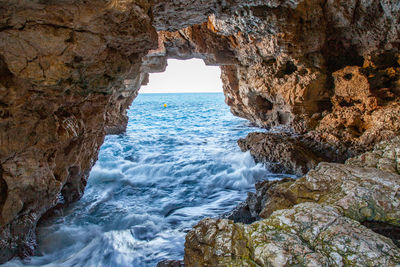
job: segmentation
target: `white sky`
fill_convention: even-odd
[[[168,65],[165,72],[161,73],[151,73],[150,76],[148,85],[142,86],[139,92],[142,93],[172,93],[195,92],[222,92],[222,83],[220,79],[220,68],[216,66],[206,66],[202,59],[181,60],[169,59],[168,61]]]

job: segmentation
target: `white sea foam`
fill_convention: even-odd
[[[65,211],[64,217],[54,219],[38,228],[39,254],[24,262],[14,260],[6,266],[93,266],[155,266],[158,261],[165,259],[182,259],[185,232],[204,217],[216,216],[231,209],[239,202],[245,200],[248,190],[254,190],[254,184],[257,180],[279,177],[269,174],[261,164],[256,164],[249,153],[241,153],[236,144],[236,140],[249,132],[261,129],[249,127],[246,121],[232,116],[223,102],[223,94],[184,94],[180,95],[140,95],[129,112],[130,119],[127,134],[107,137],[100,153],[98,161],[92,170],[84,197]],[[163,103],[167,103],[169,108],[162,108]]]

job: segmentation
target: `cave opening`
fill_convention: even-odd
[[[83,197],[63,211],[63,219],[55,218],[43,221],[38,229],[38,244],[43,256],[32,258],[32,262],[43,264],[52,262],[63,252],[66,256],[66,265],[79,260],[79,250],[89,250],[85,257],[95,260],[102,263],[122,259],[125,265],[142,266],[154,266],[160,261],[168,259],[178,260],[183,258],[185,237],[188,230],[200,220],[207,217],[216,217],[232,209],[247,197],[247,192],[254,188],[254,183],[271,174],[261,164],[255,163],[251,155],[240,151],[235,141],[260,128],[253,127],[247,120],[233,116],[222,92],[221,71],[218,66],[206,66],[202,59],[182,60],[171,59],[164,73],[151,73],[148,85],[143,87],[127,112],[129,120],[125,133],[106,136],[97,161],[91,171]],[[110,251],[111,260],[102,254],[105,249]],[[70,170],[73,176],[76,170]]]
[[[63,199],[67,203],[80,199],[87,182],[86,193],[81,200],[67,207],[64,216],[51,222],[44,221],[38,230],[39,249],[28,263],[33,266],[53,265],[78,266],[154,266],[160,259],[182,259],[184,233],[203,232],[186,248],[188,261],[201,259],[235,265],[262,264],[268,260],[297,264],[337,262],[340,256],[347,264],[361,265],[362,261],[377,265],[398,261],[395,248],[383,239],[385,250],[368,245],[372,232],[355,224],[341,223],[329,191],[318,195],[320,208],[315,205],[304,210],[293,208],[287,218],[279,215],[267,228],[274,231],[272,237],[241,225],[227,224],[231,230],[226,236],[217,222],[216,234],[209,239],[211,227],[191,231],[192,226],[204,217],[214,217],[232,208],[251,190],[257,179],[277,178],[255,162],[249,154],[241,153],[237,147],[237,139],[260,129],[251,127],[247,121],[233,117],[229,111],[262,127],[276,127],[278,132],[255,133],[253,142],[267,162],[290,163],[289,170],[305,164],[311,168],[325,157],[341,160],[370,149],[377,142],[398,135],[400,72],[398,7],[390,1],[358,1],[354,5],[337,1],[270,1],[152,1],[116,0],[106,1],[50,0],[26,1],[9,1],[3,6],[0,33],[0,233],[0,264],[15,255],[33,254],[37,221],[41,214]],[[168,89],[166,81],[160,81],[161,91],[137,91],[151,72],[163,70],[167,58],[187,59],[193,57],[201,58],[209,64],[220,65],[225,97],[213,83],[209,92],[192,88],[210,79],[204,76],[204,71],[182,67]],[[361,178],[376,177],[369,166],[355,167],[360,176],[349,178],[354,167],[341,165],[324,165],[332,168],[312,171],[305,181],[312,179],[312,187],[324,186],[326,174],[332,176],[327,185],[347,190]],[[390,177],[381,175],[383,179],[373,179],[374,184],[363,183],[360,188],[383,212],[376,219],[393,222],[393,199],[385,199],[381,196],[393,196],[396,186],[387,186]],[[303,224],[290,220],[306,216],[323,232],[333,228],[336,233],[356,233],[349,239],[336,239],[336,243],[355,253],[351,256],[330,246],[330,240],[323,239],[322,250],[310,243]],[[287,195],[295,204],[313,198],[299,181],[284,187],[267,196],[273,206],[269,210],[288,206],[279,200]],[[377,233],[399,240],[399,229],[378,222],[363,224]],[[344,191],[347,206],[359,204],[358,194]],[[310,246],[315,253],[310,257],[288,257],[299,251],[309,251]],[[350,93],[351,103],[341,99],[341,91]],[[223,256],[219,246],[219,236],[223,237]],[[294,235],[286,235],[288,221]],[[342,225],[320,225],[334,220]],[[232,244],[233,253],[225,251],[226,245]],[[337,171],[348,169],[345,179]],[[182,88],[176,83],[189,80]],[[151,73],[150,83],[157,79]],[[88,179],[89,172],[99,158]],[[348,67],[357,71],[347,72]]]
[[[174,59],[169,59],[165,72],[155,73],[150,73],[149,83],[141,88],[139,92],[142,93],[211,93],[222,92],[221,71],[218,66],[206,66],[203,60],[199,59],[180,60]]]

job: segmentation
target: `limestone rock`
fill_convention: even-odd
[[[235,208],[231,211],[221,216],[222,218],[226,218],[234,221],[235,222],[249,224],[261,219],[260,214],[265,207],[267,202],[274,197],[274,193],[279,191],[278,189],[286,184],[291,185],[295,180],[291,178],[282,178],[284,179],[268,181],[268,180],[258,182],[255,184],[256,192],[248,192],[248,195],[245,201],[241,203]],[[291,205],[289,199],[287,205]]]
[[[372,147],[377,142],[391,138],[400,132],[399,75],[399,22],[398,1],[385,1],[381,0],[344,2],[329,0],[238,1],[128,0],[58,1],[0,0],[0,193],[0,263],[15,255],[31,255],[34,245],[34,228],[41,215],[58,203],[67,203],[79,199],[106,133],[121,133],[127,122],[126,109],[135,97],[139,87],[147,81],[149,72],[165,70],[167,58],[187,59],[194,57],[203,58],[208,64],[221,65],[226,101],[235,115],[243,117],[262,127],[279,126],[296,133],[315,132],[315,141],[342,145],[346,148],[353,147],[358,151]]]
[[[290,174],[303,175],[310,169],[314,168],[323,159],[318,157],[318,156],[310,151],[300,142],[296,142],[297,140],[289,138],[287,135],[281,134],[250,133],[245,139],[239,139],[238,144],[242,151],[250,150],[250,152],[257,160],[257,161],[266,163],[269,169],[273,172],[290,173]]]
[[[371,168],[362,168],[331,163],[320,163],[316,169],[311,171],[305,176],[299,179],[291,185],[285,188],[281,188],[285,195],[289,195],[293,203],[310,202],[308,201],[327,204],[340,208],[344,214],[350,218],[360,221],[374,221],[387,222],[396,225],[400,225],[400,200],[399,195],[400,185],[399,180],[400,176],[378,170]],[[267,217],[274,209],[279,208],[278,204],[288,201],[285,199],[270,199],[261,213],[260,217]],[[280,196],[276,192],[274,196]],[[276,203],[275,206],[271,203]]]
[[[173,260],[164,260],[160,262],[157,265],[157,267],[183,267],[184,265],[183,261]]]
[[[256,194],[249,194],[246,202],[242,204],[227,217],[233,219],[235,223],[225,219],[214,220],[208,219],[201,221],[186,237],[185,263],[192,267],[197,263],[212,267],[215,262],[223,262],[228,265],[237,266],[280,266],[301,264],[313,266],[350,265],[360,266],[371,265],[397,266],[400,262],[399,254],[400,234],[400,176],[397,171],[399,142],[398,138],[377,144],[374,150],[348,160],[346,164],[328,163],[321,163],[303,177],[296,180],[288,179],[277,181],[264,181],[256,184]],[[235,242],[228,238],[238,238],[240,243],[246,243],[246,249],[240,251]],[[232,244],[224,248],[224,253],[219,253],[223,244]],[[203,235],[207,235],[207,242],[202,241]],[[229,227],[218,227],[213,225],[229,225]],[[233,229],[240,234],[233,235]],[[212,229],[209,233],[202,229]],[[244,225],[239,222],[252,223]]]
[[[340,142],[354,151],[362,152],[371,148],[377,142],[388,139],[399,133],[400,127],[396,118],[399,114],[399,55],[395,43],[399,37],[398,24],[399,14],[394,4],[381,1],[362,2],[358,5],[355,1],[344,5],[329,1],[322,5],[322,1],[290,1],[261,3],[257,2],[242,3],[234,2],[229,3],[204,1],[199,10],[210,8],[214,14],[208,17],[208,21],[198,25],[189,26],[189,24],[207,19],[194,12],[196,4],[188,5],[173,1],[157,1],[155,14],[163,14],[163,18],[170,16],[167,28],[159,20],[154,23],[160,29],[176,32],[160,31],[160,47],[164,52],[163,57],[185,59],[195,57],[204,59],[207,63],[221,66],[225,98],[233,114],[247,119],[262,127],[280,127],[298,133],[315,132],[317,139],[340,147]],[[185,13],[190,19],[178,21],[178,14]],[[381,13],[380,19],[372,20],[364,18],[375,17]],[[185,29],[174,28],[173,21]],[[172,15],[168,14],[168,8],[177,12]],[[379,41],[374,36],[388,36]],[[160,59],[160,54],[156,52],[156,58]]]
[[[396,174],[400,174],[400,137],[396,137],[389,141],[385,141],[377,144],[373,150],[365,153],[361,155],[350,159],[346,161],[346,164],[355,166],[366,167],[373,167],[384,171],[389,172]]]
[[[106,133],[121,132],[127,123],[126,110],[136,95],[144,76],[139,71],[142,56],[157,44],[157,35],[148,12],[151,7],[149,3],[138,1],[107,1],[98,0],[86,2],[62,1],[0,1],[0,186],[0,263],[16,255],[25,256],[32,254],[35,244],[35,226],[42,215],[57,204],[67,204],[82,197],[90,169],[97,159],[97,155]]]
[[[278,183],[273,187],[260,186],[257,193],[264,196],[263,206],[259,216],[266,219],[273,211],[291,207],[299,203],[308,202],[314,202],[327,204],[337,207],[348,217],[361,222],[366,221],[374,221],[387,223],[398,226],[400,225],[400,178],[395,167],[397,164],[396,152],[400,145],[397,138],[390,142],[383,142],[378,145],[374,151],[363,154],[355,158],[349,160],[344,164],[330,163],[322,162],[314,169],[310,171],[304,176],[294,181],[290,181]],[[372,161],[366,160],[370,158],[374,159]],[[370,168],[373,166],[378,168]]]
[[[251,260],[250,251],[246,245],[248,241],[245,235],[245,230],[243,225],[239,224],[235,224],[231,221],[224,219],[204,219],[189,232],[186,237],[185,248],[185,266],[251,266],[255,266],[254,262]]]
[[[323,161],[336,162],[344,162],[345,159],[351,155],[351,152],[339,147],[329,146],[328,144],[316,142],[313,138],[309,138],[306,136],[296,136],[284,133],[270,133],[251,133],[244,139],[239,139],[238,144],[242,151],[250,151],[251,154],[257,161],[265,163],[268,168],[273,172],[286,173],[299,175],[303,175],[318,165],[318,163]]]
[[[295,206],[291,209],[287,209],[274,212],[269,218],[254,223],[250,225],[237,224],[225,219],[204,219],[191,230],[186,237],[185,250],[185,266],[291,266],[295,265],[314,266],[330,266],[334,265],[341,266],[347,265],[362,266],[368,265],[397,266],[400,262],[400,250],[391,240],[372,231],[353,220],[343,216],[337,209],[314,203],[304,203]]]
[[[397,135],[400,131],[400,127],[399,120],[395,119],[400,115],[399,90],[400,86],[396,83],[400,78],[400,65],[395,61],[400,55],[389,53],[366,59],[363,67],[354,66],[350,67],[346,67],[333,73],[335,94],[332,98],[333,108],[332,112],[324,116],[315,130],[324,134],[326,139],[336,139],[348,146],[358,146],[367,149],[371,149],[373,145],[382,140],[386,140]]]

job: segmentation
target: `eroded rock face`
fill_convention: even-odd
[[[284,133],[256,133],[249,133],[246,138],[238,140],[238,144],[242,151],[250,151],[251,155],[259,162],[263,162],[270,171],[280,173],[287,173],[301,176],[305,174],[311,169],[317,166],[318,163],[323,161],[330,162],[344,162],[348,157],[352,156],[354,152],[348,150],[344,147],[336,147],[323,142],[316,141],[314,137],[308,136],[295,136]]]
[[[204,219],[191,230],[186,237],[185,250],[185,266],[291,266],[295,265],[310,266],[342,266],[347,264],[357,266],[373,265],[396,266],[400,263],[399,255],[400,251],[391,240],[372,231],[355,221],[343,216],[337,209],[314,203],[303,203],[289,209],[274,212],[269,218],[249,225],[236,224],[226,219]]]
[[[58,1],[0,0],[0,234],[1,262],[15,255],[26,255],[32,252],[34,244],[34,228],[41,215],[57,203],[66,203],[79,199],[83,192],[90,169],[96,160],[98,151],[106,133],[120,133],[127,123],[126,109],[135,97],[141,84],[146,83],[149,72],[164,71],[167,58],[186,59],[196,57],[204,59],[207,64],[221,65],[226,101],[233,113],[264,127],[278,126],[297,133],[307,132],[318,142],[327,142],[335,146],[345,141],[344,146],[362,150],[383,139],[387,139],[399,133],[399,18],[398,1],[334,1],[310,0],[254,1],[100,0],[88,1],[66,0]]]
[[[87,4],[74,1],[51,2],[27,1],[1,1],[0,16],[0,189],[0,263],[16,255],[25,256],[32,253],[35,245],[35,226],[42,214],[58,203],[67,203],[78,200],[82,196],[90,170],[96,160],[99,149],[106,133],[114,133],[122,131],[127,121],[125,111],[136,95],[143,77],[139,70],[141,58],[149,48],[156,47],[157,36],[148,13],[150,5],[144,1],[91,1]]]
[[[274,197],[275,192],[280,193],[280,189],[283,184],[292,184],[295,180],[291,178],[285,178],[278,180],[271,180],[273,181],[266,180],[255,183],[256,193],[248,192],[248,195],[245,201],[241,203],[231,211],[227,213],[222,215],[221,217],[241,223],[249,224],[261,219],[260,214],[266,208],[266,204],[270,202],[270,199]],[[290,199],[288,199],[286,205],[290,207]]]
[[[400,177],[397,171],[398,159],[398,151],[400,147],[399,136],[395,139],[377,144],[374,150],[348,160],[343,164],[321,162],[316,168],[297,180],[285,179],[278,181],[263,181],[256,185],[257,193],[249,195],[245,203],[257,203],[257,209],[247,205],[249,209],[253,211],[253,217],[266,218],[276,210],[288,208],[303,202],[314,202],[332,205],[339,208],[348,217],[361,222],[368,221],[377,221],[400,226],[399,205]]]
[[[369,56],[364,62],[364,67],[352,66],[348,66],[333,73],[334,81],[334,94],[332,98],[333,107],[332,112],[323,117],[316,129],[316,131],[321,133],[329,142],[336,143],[340,142],[347,146],[354,146],[364,148],[372,148],[374,144],[382,140],[386,140],[399,134],[400,130],[400,124],[398,118],[400,114],[399,90],[400,70],[400,66],[398,62],[400,58],[400,54],[396,53],[384,53],[377,56]]]
[[[364,167],[371,167],[379,169],[386,172],[390,172],[396,174],[400,174],[400,137],[396,137],[389,141],[385,141],[377,144],[373,150],[365,153],[361,155],[347,160],[346,164],[355,166]]]
[[[226,102],[231,108],[232,113],[247,119],[262,127],[279,127],[284,130],[300,134],[314,132],[307,137],[313,137],[318,142],[325,142],[341,149],[352,148],[349,156],[371,149],[376,142],[398,135],[400,129],[397,121],[399,101],[400,71],[398,47],[400,16],[396,4],[383,1],[358,2],[354,1],[343,4],[333,1],[252,1],[244,3],[232,3],[204,1],[200,9],[209,9],[215,14],[208,17],[208,22],[178,30],[173,25],[179,15],[190,16],[193,20],[183,20],[175,24],[185,27],[195,20],[201,21],[201,16],[195,13],[195,5],[184,4],[180,6],[180,1],[158,1],[155,8],[156,26],[162,30],[171,30],[175,32],[160,32],[160,45],[155,56],[159,59],[172,58],[186,59],[195,57],[204,59],[206,63],[221,66]],[[170,14],[168,28],[158,19],[156,14],[164,14],[163,19],[168,17],[168,7],[177,12]]]
[[[400,176],[397,171],[399,140],[397,138],[390,142],[384,142],[376,146],[375,150],[352,159],[348,160],[346,164],[320,163],[315,170],[310,171],[306,176],[296,180],[286,179],[279,181],[266,181],[258,184],[256,194],[251,194],[239,210],[234,211],[230,218],[234,219],[241,218],[239,213],[247,208],[255,219],[265,218],[249,225],[234,222],[227,219],[204,219],[187,234],[185,246],[185,265],[190,266],[275,266],[306,265],[314,266],[339,265],[353,265],[357,266],[374,265],[396,266],[400,263],[398,234],[400,230]],[[368,158],[376,159],[369,163]]]
[[[287,3],[277,4],[278,8],[266,7],[252,7],[229,19],[215,21],[216,29],[225,33],[234,34],[236,29],[240,29],[240,34],[234,35],[238,46],[237,53],[240,64],[232,68],[228,68],[228,73],[223,75],[224,85],[228,103],[232,108],[233,113],[249,119],[262,126],[285,125],[298,132],[314,128],[324,110],[329,113],[332,105],[330,99],[336,91],[332,86],[332,73],[343,68],[347,65],[362,65],[372,52],[383,47],[391,49],[397,46],[398,32],[398,16],[394,3],[384,3],[380,1],[362,2],[358,7],[355,1],[341,5],[334,1],[323,3],[319,1],[295,1],[292,6]],[[382,36],[384,31],[390,39],[378,39],[374,36]],[[376,17],[376,14],[382,14],[382,18],[371,20],[365,18]],[[391,61],[397,61],[395,55]],[[393,67],[399,66],[394,62]]]

